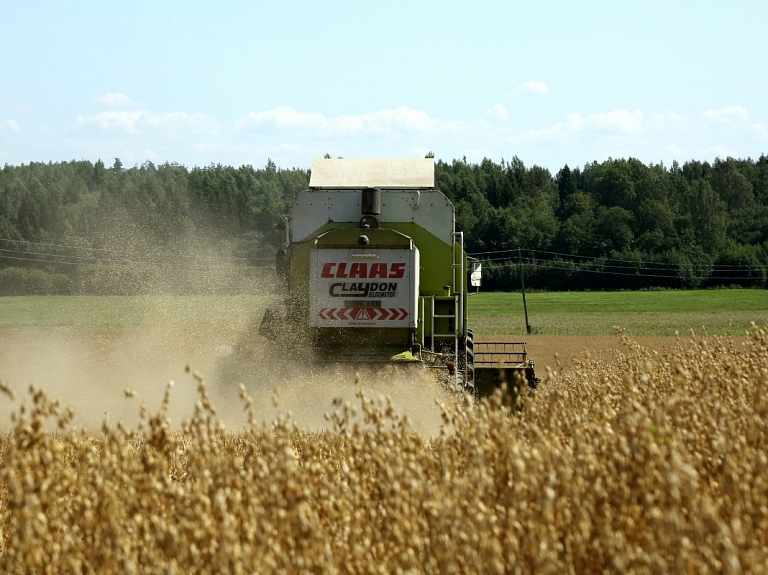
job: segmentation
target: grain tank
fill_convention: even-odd
[[[276,342],[284,352],[293,356],[307,356],[313,361],[364,364],[398,362],[434,367],[468,390],[485,394],[503,379],[511,383],[516,372],[534,384],[533,365],[522,342],[475,342],[467,321],[467,259],[462,232],[455,229],[455,206],[435,187],[433,158],[416,159],[315,159],[308,189],[297,196],[289,215],[283,216],[283,244],[276,257],[276,275],[283,299],[266,311],[259,333]]]

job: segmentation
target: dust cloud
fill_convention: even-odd
[[[406,366],[381,365],[357,366],[342,364],[308,365],[290,364],[287,358],[264,362],[256,362],[252,359],[241,364],[237,358],[229,358],[230,364],[215,370],[216,378],[211,396],[215,404],[223,407],[228,418],[242,408],[242,402],[238,403],[233,392],[242,384],[251,398],[257,419],[269,421],[280,415],[290,414],[291,420],[303,427],[317,430],[331,427],[325,416],[337,410],[339,405],[347,403],[359,413],[361,400],[358,394],[382,405],[389,399],[398,415],[406,416],[413,430],[430,435],[439,434],[442,421],[442,406],[450,405],[459,397],[436,378],[434,373],[422,366]],[[362,420],[359,416],[352,421]]]
[[[10,413],[29,401],[28,386],[33,385],[75,412],[74,427],[96,430],[105,422],[112,427],[119,422],[134,429],[140,422],[140,405],[144,404],[149,414],[159,411],[167,385],[172,381],[169,415],[172,425],[177,426],[192,417],[200,397],[195,373],[202,376],[219,420],[231,431],[247,426],[248,417],[239,393],[241,384],[253,401],[251,407],[257,419],[267,424],[287,414],[296,425],[312,429],[330,428],[325,415],[335,411],[334,400],[349,401],[353,407],[359,407],[358,389],[371,401],[390,397],[397,413],[408,417],[413,429],[428,434],[438,434],[442,420],[440,404],[450,404],[454,395],[425,368],[399,368],[388,366],[378,368],[297,363],[256,332],[252,322],[223,326],[207,322],[202,318],[192,326],[188,323],[177,324],[167,316],[168,310],[146,309],[147,317],[156,319],[154,323],[115,330],[64,326],[53,328],[27,327],[0,331],[0,380],[15,391],[16,401],[0,398],[0,430],[10,428]],[[243,339],[251,342],[250,352],[245,359],[234,351]],[[158,306],[169,299],[145,298],[143,303]]]
[[[173,381],[168,414],[174,426],[192,418],[200,396],[194,374],[202,375],[219,420],[230,430],[247,425],[247,415],[238,391],[241,383],[253,399],[252,408],[258,418],[268,423],[288,413],[297,425],[318,429],[329,427],[324,414],[333,412],[335,398],[359,406],[358,389],[372,400],[388,395],[399,413],[408,417],[414,429],[427,433],[438,433],[441,421],[440,403],[451,402],[452,396],[428,371],[319,366],[299,363],[257,333],[264,306],[275,298],[273,274],[254,265],[258,250],[244,259],[230,240],[197,231],[172,235],[172,240],[153,236],[145,226],[122,213],[96,231],[89,253],[97,261],[79,272],[81,293],[104,294],[97,298],[75,296],[64,303],[71,310],[65,320],[55,321],[34,309],[10,327],[0,328],[0,380],[16,392],[14,402],[0,395],[0,429],[11,428],[10,414],[30,399],[29,386],[33,385],[75,412],[74,427],[96,430],[104,424],[138,426],[142,403],[150,415],[159,412],[168,383]],[[238,297],[253,297],[253,307],[244,309]],[[247,359],[237,353],[242,347],[248,348]],[[40,306],[55,316],[59,311]]]

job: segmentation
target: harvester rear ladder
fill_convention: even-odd
[[[466,324],[467,318],[465,317],[464,302],[465,277],[466,273],[463,251],[463,232],[453,232],[453,238],[458,241],[458,250],[456,247],[456,240],[452,251],[452,283],[450,287],[450,295],[438,296],[428,296],[430,301],[431,335],[431,343],[430,350],[435,353],[435,339],[453,339],[453,354],[455,384],[459,384],[459,335]],[[453,320],[453,332],[438,333],[435,329],[435,319],[446,319],[448,324]],[[452,309],[447,309],[448,313],[436,313],[435,301],[452,301]],[[467,366],[467,381],[471,375],[468,362],[467,351],[465,347],[464,365]]]

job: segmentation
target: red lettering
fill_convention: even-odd
[[[331,278],[335,277],[333,271],[333,269],[336,264],[334,263],[325,263],[322,268],[321,277],[326,278]]]
[[[344,263],[333,263],[329,262],[322,265],[321,278],[362,279],[399,279],[404,277],[406,269],[407,263],[403,262],[398,262],[390,264],[380,262],[368,264],[364,262]]]
[[[352,264],[349,276],[349,278],[359,278],[366,279],[368,276],[368,268],[367,263],[362,263],[356,262]]]
[[[406,263],[402,262],[398,262],[391,265],[390,272],[388,278],[393,279],[402,278],[404,275]]]
[[[375,278],[386,279],[387,277],[387,265],[384,263],[373,263],[371,266],[369,279]]]

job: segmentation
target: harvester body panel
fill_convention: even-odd
[[[455,240],[452,236],[454,230],[455,216],[454,206],[441,192],[434,190],[400,189],[386,189],[376,188],[380,190],[381,210],[376,216],[380,223],[389,229],[394,229],[397,224],[412,223],[430,233],[448,246]],[[292,209],[290,220],[290,242],[299,242],[314,237],[325,227],[329,225],[334,229],[347,222],[357,229],[362,218],[361,209],[361,190],[342,189],[328,190],[306,190],[297,196]]]

